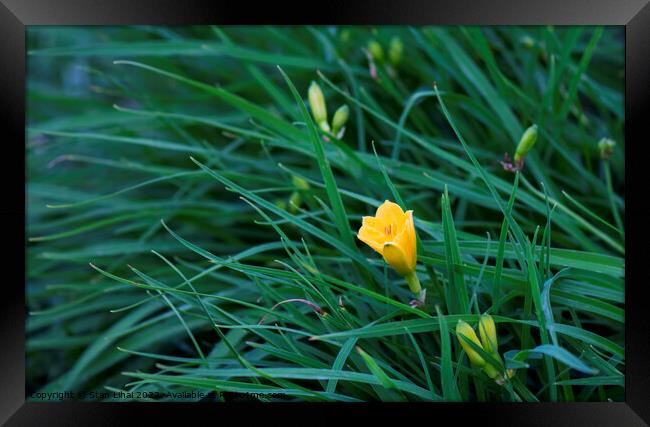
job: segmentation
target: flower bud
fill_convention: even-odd
[[[339,131],[344,127],[349,117],[349,108],[346,104],[337,109],[334,115],[332,122],[332,134],[338,135]]]
[[[389,52],[388,54],[390,63],[394,66],[398,65],[401,59],[404,47],[403,43],[399,37],[396,36],[391,39],[389,47]]]
[[[327,121],[324,121],[319,123],[319,127],[325,132],[330,133],[331,131],[329,124],[328,125]],[[322,137],[327,141],[330,140],[325,136]]]
[[[526,130],[522,136],[516,149],[514,158],[515,162],[518,162],[525,157],[532,148],[536,142],[538,133],[537,128],[535,124],[526,129]]]
[[[308,182],[302,178],[299,177],[294,175],[293,177],[292,175],[292,182],[298,189],[305,190],[310,188],[310,186]]]
[[[602,159],[608,159],[613,153],[616,143],[615,141],[609,138],[603,138],[599,141],[598,146],[600,153],[600,155]]]
[[[479,320],[479,334],[483,348],[488,352],[495,355],[498,353],[498,346],[495,323],[493,319],[490,315],[482,315]]]
[[[490,378],[495,379],[502,377],[496,369],[490,363],[486,363],[486,364],[483,368],[483,370]]]
[[[382,46],[375,40],[371,40],[368,44],[367,48],[370,54],[374,60],[378,62],[382,62],[384,58],[384,52]]]
[[[317,83],[312,81],[308,91],[309,102],[313,118],[316,123],[322,128],[323,128],[322,122],[327,126],[327,130],[329,131],[329,127],[327,124],[327,112],[324,95],[321,89]]]
[[[466,340],[470,341],[480,347],[482,347],[480,342],[473,328],[469,324],[462,320],[459,320],[456,329],[456,334],[462,347],[467,354],[470,360],[475,366],[482,367],[486,365],[485,361]]]
[[[296,191],[291,194],[291,195],[289,199],[288,208],[290,213],[296,213],[299,209],[299,208],[302,203],[302,197],[300,193]]]
[[[535,42],[534,39],[527,35],[520,38],[521,45],[522,44],[525,48],[529,49],[533,48],[535,46]]]

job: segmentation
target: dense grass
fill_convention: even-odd
[[[163,395],[105,395],[106,400],[175,400],[166,392],[212,391],[207,400],[236,399],[327,401],[389,400],[568,401],[624,400],[624,250],[623,33],[621,28],[575,27],[353,28],[306,27],[64,28],[29,28],[27,153],[28,166],[27,394],[37,391],[156,391]],[[427,292],[427,306],[414,309],[406,282],[355,236],[363,215],[371,215],[386,198],[414,211],[418,241],[418,275]],[[498,325],[500,369],[515,368],[516,375],[500,386],[470,363],[454,332],[460,319],[475,327],[480,314],[491,313]],[[330,116],[343,103],[351,108],[343,137],[326,136],[312,121],[306,94],[311,80],[323,87]],[[540,137],[519,173],[505,171],[499,161],[513,152],[525,128],[537,123]],[[373,39],[387,52],[395,35],[403,42],[403,53],[397,66],[377,60],[372,73],[365,49]],[[597,144],[603,136],[618,142],[610,159],[602,159]]]

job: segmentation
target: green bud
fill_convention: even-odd
[[[613,153],[616,143],[615,141],[609,138],[603,138],[599,141],[598,146],[600,153],[600,155],[602,159],[608,159]]]
[[[496,355],[498,351],[498,346],[495,323],[493,319],[490,315],[482,315],[479,320],[479,334],[483,348],[488,352]]]
[[[332,122],[332,134],[338,135],[339,131],[344,127],[349,117],[349,108],[347,105],[343,105],[336,110]]]
[[[296,213],[302,202],[302,198],[300,192],[296,191],[291,194],[289,201],[288,208],[289,212],[294,213]]]
[[[298,188],[304,190],[309,189],[310,187],[309,183],[305,180],[297,176],[293,176],[292,179],[292,183]]]
[[[340,38],[341,42],[345,43],[349,41],[351,36],[351,33],[349,29],[345,29],[340,32]]]
[[[291,213],[297,212],[302,203],[302,196],[300,191],[294,191],[291,195],[289,199],[288,208]],[[305,180],[299,177],[294,175],[292,178],[292,182],[297,188],[301,190],[305,190],[310,188],[309,183]]]
[[[390,63],[394,66],[398,65],[401,59],[404,47],[403,43],[399,37],[395,36],[390,40],[389,51],[389,59]]]
[[[379,62],[383,61],[384,57],[384,54],[382,46],[375,40],[371,40],[368,44],[368,50],[375,61]]]
[[[517,146],[514,158],[515,162],[517,162],[525,157],[532,148],[536,142],[538,133],[537,128],[535,124],[526,129]]]
[[[535,41],[529,36],[524,36],[522,37],[521,37],[520,41],[525,48],[529,49],[535,46]]]
[[[327,121],[321,121],[323,122],[318,123],[319,127],[325,132],[330,133],[331,131],[329,124],[328,125]]]
[[[317,83],[312,81],[308,91],[308,95],[310,107],[314,121],[318,124],[323,128],[322,124],[323,122],[327,123],[327,112],[324,95],[321,89]]]
[[[287,203],[283,200],[277,200],[275,203],[275,205],[279,208],[283,210],[287,210]]]

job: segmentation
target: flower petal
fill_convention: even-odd
[[[402,276],[406,276],[412,273],[413,269],[407,257],[407,255],[399,245],[390,242],[383,245],[383,256],[385,260],[396,272]]]
[[[385,235],[371,227],[362,226],[359,230],[357,236],[358,239],[365,243],[378,253],[383,255],[383,247],[385,239]]]
[[[401,230],[405,221],[406,217],[403,211],[399,205],[395,203],[388,200],[385,200],[383,204],[377,209],[375,217],[387,225],[394,224],[397,228],[397,230]]]
[[[383,233],[384,227],[385,229],[385,224],[380,218],[369,216],[364,216],[362,219],[362,227],[367,227],[372,228],[378,231]]]
[[[416,249],[417,247],[417,239],[415,231],[414,220],[413,215],[413,211],[409,209],[406,213],[407,218],[404,225],[405,230],[408,234],[409,240],[413,248],[413,261],[415,265],[417,255]]]
[[[399,247],[404,256],[407,266],[410,271],[414,271],[416,264],[416,249],[415,245],[412,241],[408,229],[404,228],[392,241],[385,242]]]

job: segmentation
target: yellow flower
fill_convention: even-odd
[[[416,237],[412,209],[404,212],[398,204],[386,200],[377,210],[374,217],[364,216],[362,222],[362,227],[358,230],[357,238],[365,243],[377,252],[382,255],[384,259],[395,271],[406,279],[412,292],[418,294],[422,291],[415,270],[417,257],[416,248]]]

